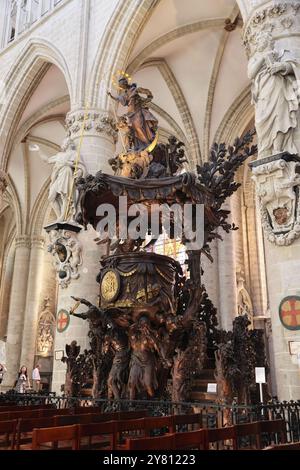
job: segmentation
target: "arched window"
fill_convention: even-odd
[[[189,274],[187,270],[186,258],[187,260],[186,250],[185,246],[182,244],[181,240],[169,239],[165,233],[159,236],[159,237],[154,244],[150,245],[147,249],[148,252],[153,252],[162,255],[168,256],[174,259],[179,262],[182,268],[184,274],[189,278]]]

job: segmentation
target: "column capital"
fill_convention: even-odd
[[[26,235],[20,235],[15,238],[15,244],[16,248],[22,248],[20,247],[26,248],[30,248],[31,244],[31,240],[30,236]]]
[[[45,244],[45,237],[41,236],[32,236],[31,239],[31,247],[34,248],[38,248],[43,249]]]
[[[300,22],[300,5],[298,0],[291,0],[283,2],[265,2],[259,1],[253,2],[254,6],[244,26],[243,40],[248,58],[250,58],[258,52],[260,52],[260,38],[267,33],[271,34],[274,41],[289,37],[295,33],[299,34]]]
[[[70,139],[75,139],[80,137],[82,130],[82,126],[84,126],[84,136],[100,136],[104,134],[116,144],[118,135],[115,118],[107,111],[92,109],[87,110],[81,109],[77,110],[71,111],[66,115],[67,134]]]

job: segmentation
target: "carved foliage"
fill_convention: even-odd
[[[297,13],[299,12],[300,5],[295,3],[285,2],[278,3],[279,4],[260,10],[254,14],[252,18],[248,23],[244,33],[244,43],[248,56],[252,55],[256,51],[257,39],[258,35],[263,31],[274,32],[275,35],[279,35],[285,32],[295,28],[295,33],[298,30],[299,24]]]
[[[264,340],[263,339],[263,332],[259,330],[248,330],[250,323],[246,314],[235,318],[232,331],[226,332],[221,330],[218,347],[216,354],[216,379],[219,385],[219,398],[223,401],[229,403],[236,396],[239,403],[248,403],[250,400],[250,393],[251,389],[255,388],[255,367],[266,367],[268,373],[268,365],[266,360]]]
[[[57,277],[59,284],[62,288],[66,288],[72,279],[78,279],[80,276],[78,269],[82,262],[82,247],[75,234],[69,231],[61,229],[63,230],[51,230],[49,234],[50,243],[48,246],[48,251],[53,255],[53,264],[57,273]]]
[[[264,230],[267,237],[271,242],[280,246],[285,245],[290,245],[300,234],[300,215],[299,196],[300,174],[298,173],[300,168],[300,163],[293,161],[286,161],[283,159],[279,159],[253,168],[253,178],[256,184]]]
[[[104,133],[113,138],[114,142],[118,141],[117,140],[117,129],[116,124],[114,119],[108,115],[94,112],[90,112],[86,113],[82,111],[74,113],[69,113],[66,119],[66,123],[68,130],[67,132],[68,136],[73,138],[77,136],[81,131],[83,126],[85,133],[98,135]]]
[[[211,208],[214,215],[214,221],[211,220],[205,229],[206,244],[202,251],[211,259],[208,243],[215,239],[222,239],[220,235],[215,230],[220,227],[226,232],[237,229],[234,223],[230,224],[227,220],[230,212],[222,209],[223,203],[239,188],[240,184],[234,181],[235,174],[239,167],[244,163],[246,159],[253,155],[257,152],[257,145],[250,146],[255,130],[247,133],[241,138],[237,138],[232,145],[227,147],[224,143],[220,144],[214,144],[211,150],[210,159],[201,166],[197,166],[198,178],[199,183],[203,185],[214,194],[214,204]]]

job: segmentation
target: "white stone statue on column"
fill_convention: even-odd
[[[77,158],[77,152],[75,143],[67,137],[63,142],[60,152],[53,156],[49,157],[44,154],[40,151],[41,158],[48,163],[54,165],[52,171],[49,193],[49,199],[55,212],[57,218],[56,222],[73,221],[76,213],[77,198],[76,189],[74,182],[74,178],[85,176],[86,172],[85,166],[79,162],[77,164],[77,170],[75,175],[76,162]]]
[[[256,38],[256,53],[250,58],[248,66],[248,73],[249,77],[252,81],[252,101],[255,106],[255,123],[258,140],[259,158],[262,158],[286,152],[290,154],[297,154],[299,153],[294,140],[294,133],[299,125],[299,91],[298,86],[300,82],[300,65],[298,61],[293,57],[289,50],[283,49],[275,48],[273,38],[271,33],[267,31],[261,31]]]

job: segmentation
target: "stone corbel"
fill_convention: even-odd
[[[279,155],[281,156],[256,161],[251,164],[253,175],[252,177],[256,184],[256,189],[259,201],[263,226],[266,236],[270,242],[274,243],[279,246],[286,246],[292,244],[293,241],[300,236],[300,209],[299,198],[300,176],[300,159],[295,156],[291,156],[287,154]]]
[[[77,237],[76,233],[62,229],[50,230],[49,233],[50,244],[48,246],[48,251],[53,255],[53,264],[57,274],[57,278],[59,285],[63,288],[67,288],[72,279],[78,279],[80,276],[79,272],[79,267],[82,263],[82,247]]]

